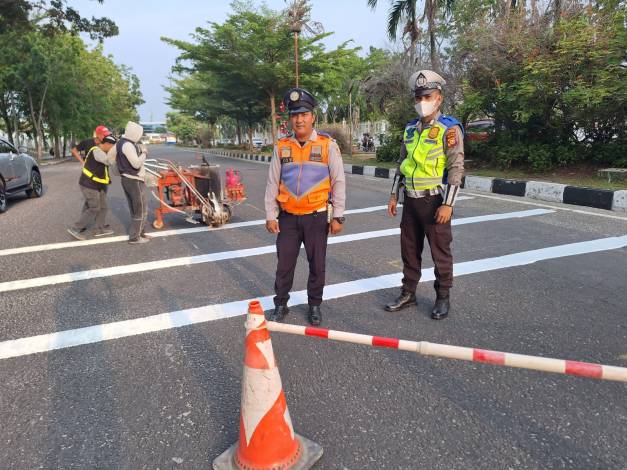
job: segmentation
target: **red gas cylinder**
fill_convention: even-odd
[[[230,200],[235,202],[240,201],[246,199],[245,195],[244,186],[241,182],[241,176],[239,171],[231,169],[226,169],[226,191],[227,195]]]

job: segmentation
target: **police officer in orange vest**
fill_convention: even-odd
[[[338,145],[330,136],[314,129],[316,100],[310,93],[301,88],[293,88],[286,93],[283,100],[288,111],[292,134],[278,140],[271,162],[265,196],[266,228],[271,233],[278,234],[276,243],[278,260],[275,284],[274,311],[268,318],[273,321],[282,321],[288,312],[289,291],[292,287],[296,264],[302,242],[309,264],[309,275],[307,287],[309,309],[308,322],[316,327],[323,320],[320,308],[325,281],[326,250],[328,234],[337,234],[341,232],[344,221],[345,197],[345,177],[341,155]]]

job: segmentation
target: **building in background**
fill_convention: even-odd
[[[143,128],[143,135],[141,141],[145,144],[164,144],[167,142],[167,138],[168,134],[166,124],[165,122],[140,122],[140,124]]]

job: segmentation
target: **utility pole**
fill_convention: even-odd
[[[295,68],[295,85],[298,89],[299,85],[299,61],[298,40],[298,35],[300,31],[301,30],[293,30],[294,36],[294,46]]]
[[[355,82],[351,82],[351,84],[349,88],[349,156],[352,157],[353,153],[353,126],[352,103],[352,90]]]
[[[295,86],[299,88],[299,36],[302,32],[303,34],[318,35],[325,31],[321,23],[310,21],[310,16],[311,6],[308,0],[291,0],[286,11],[288,19],[288,23],[290,30],[294,35],[295,78]]]

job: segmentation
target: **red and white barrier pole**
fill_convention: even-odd
[[[395,349],[413,352],[423,355],[470,361],[556,373],[607,380],[627,382],[627,368],[574,361],[540,357],[488,350],[447,345],[422,341],[418,342],[385,337],[373,336],[347,332],[273,322],[267,322],[268,330],[277,332],[315,337],[358,344]]]

